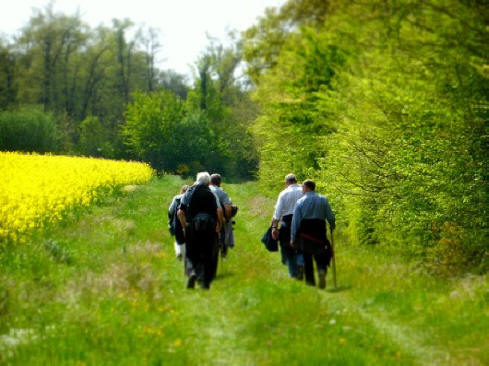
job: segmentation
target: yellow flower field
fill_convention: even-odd
[[[22,241],[25,234],[48,223],[58,221],[71,208],[88,205],[97,200],[102,195],[110,192],[119,186],[129,184],[140,184],[146,182],[151,178],[154,171],[145,163],[118,161],[93,158],[26,154],[11,152],[0,152],[0,241]]]

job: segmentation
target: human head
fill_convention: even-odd
[[[199,172],[196,177],[196,183],[203,183],[209,185],[210,181],[210,176],[208,172]]]
[[[285,176],[285,183],[287,186],[292,184],[296,184],[297,182],[296,176],[294,174],[290,173]]]
[[[304,193],[308,192],[312,192],[315,191],[315,186],[316,186],[315,182],[311,179],[305,179],[302,184]]]
[[[215,173],[210,176],[210,180],[212,185],[220,187],[222,179],[220,175],[220,174]]]
[[[183,185],[181,188],[181,189],[180,193],[183,194],[188,190],[189,186],[187,185]]]

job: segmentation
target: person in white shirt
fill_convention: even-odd
[[[295,174],[289,174],[285,176],[285,182],[286,188],[279,194],[272,220],[272,237],[280,243],[282,263],[288,266],[289,276],[302,279],[304,266],[302,254],[290,246],[290,241],[292,217],[297,200],[303,196],[302,186],[298,184]]]

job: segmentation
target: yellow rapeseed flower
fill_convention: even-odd
[[[0,152],[0,242],[7,240],[19,242],[21,237],[36,227],[41,227],[47,223],[59,221],[67,211],[77,206],[86,206],[99,200],[103,194],[111,193],[120,186],[131,184],[141,184],[146,182],[151,178],[153,171],[147,164],[136,162],[119,161],[94,158],[29,154],[9,152]]]

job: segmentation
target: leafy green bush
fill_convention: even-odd
[[[269,186],[278,186],[286,172],[295,172],[301,178],[316,178],[321,192],[328,195],[350,237],[354,243],[378,243],[401,251],[412,257],[423,258],[440,272],[453,274],[473,268],[489,271],[487,243],[489,239],[489,137],[489,92],[486,60],[489,56],[489,45],[483,41],[488,15],[481,7],[456,0],[435,3],[427,2],[413,8],[411,0],[394,4],[372,1],[350,3],[330,2],[324,22],[315,22],[313,14],[306,12],[287,14],[288,5],[280,13],[268,13],[269,22],[262,29],[255,27],[245,40],[245,49],[253,50],[254,45],[269,42],[276,52],[268,62],[268,67],[258,73],[255,67],[251,71],[258,84],[256,98],[262,105],[262,113],[254,127],[260,143],[260,179]],[[300,9],[307,10],[306,2],[289,2]],[[252,65],[260,64],[251,51],[248,60]],[[283,35],[277,45],[277,34]]]
[[[149,162],[156,169],[171,172],[183,172],[187,174],[193,174],[197,170],[205,169],[214,171],[218,169],[223,153],[218,140],[211,129],[204,113],[199,111],[188,111],[183,101],[172,93],[165,91],[149,95],[142,93],[135,93],[133,103],[128,106],[126,115],[127,123],[123,130],[124,142],[130,152],[140,159]]]
[[[80,138],[79,147],[82,153],[88,155],[93,156],[112,157],[114,154],[114,150],[109,140],[109,135],[107,130],[100,122],[99,117],[89,116],[80,124]]]
[[[57,128],[55,118],[50,114],[44,112],[37,108],[31,107],[24,107],[17,110],[5,111],[0,111],[0,149],[6,151],[14,151],[37,152],[43,153],[48,152],[53,152],[57,150]]]

